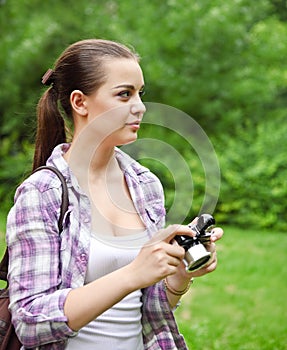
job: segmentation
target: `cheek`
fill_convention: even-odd
[[[98,117],[102,116],[103,114],[108,112],[111,108],[110,106],[104,103],[96,103],[90,110],[90,115],[95,118]]]
[[[112,113],[113,117],[113,122],[120,127],[124,125],[128,120],[130,115],[130,105],[126,104],[126,105],[114,108],[110,111]]]
[[[120,129],[123,128],[129,119],[130,111],[130,107],[127,105],[123,106],[117,107],[114,106],[106,110],[100,109],[94,110],[94,114],[91,118],[91,125],[93,125],[93,129],[95,129],[107,136]]]

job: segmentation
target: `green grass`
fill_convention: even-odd
[[[226,228],[224,238],[218,243],[218,267],[216,271],[203,277],[196,279],[189,293],[184,296],[181,306],[176,312],[176,317],[181,331],[184,335],[190,349],[197,350],[287,350],[287,266],[286,259],[287,233],[272,233]]]
[[[218,256],[219,261],[217,270],[211,274],[196,279],[189,293],[184,296],[181,306],[176,310],[176,317],[181,331],[184,335],[190,350],[287,350],[287,264],[286,259],[287,233],[270,233],[248,230],[242,230],[231,228],[225,228],[225,234],[222,240],[217,244]],[[2,234],[0,249],[1,254],[4,247]]]

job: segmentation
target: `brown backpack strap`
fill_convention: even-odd
[[[8,248],[6,248],[4,255],[0,263],[0,280],[2,280],[7,281],[8,265],[9,257],[8,252]]]
[[[58,169],[51,166],[41,166],[33,171],[33,173],[34,173],[40,170],[47,169],[53,172],[57,175],[61,182],[62,188],[62,196],[61,209],[60,216],[58,221],[59,233],[61,233],[63,229],[63,220],[64,216],[68,209],[69,201],[68,194],[68,190],[67,185],[65,179],[63,175]]]
[[[40,170],[47,169],[53,172],[57,175],[61,182],[62,188],[62,198],[60,216],[58,222],[59,233],[61,233],[63,229],[63,220],[64,216],[68,209],[69,202],[67,185],[64,177],[61,172],[57,169],[51,166],[43,166],[36,169],[35,169],[33,173],[38,171]],[[8,267],[9,259],[8,248],[6,248],[4,255],[1,261],[0,262],[0,280],[2,280],[7,281]]]

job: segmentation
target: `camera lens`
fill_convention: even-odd
[[[209,260],[211,256],[211,253],[205,249],[205,247],[201,244],[197,244],[193,246],[186,252],[184,260],[186,266],[186,270],[189,272],[194,271],[204,266]]]
[[[204,257],[203,257],[192,263],[192,264],[187,267],[187,271],[190,272],[194,271],[202,267],[203,266],[209,261],[210,257],[211,256],[206,256]]]

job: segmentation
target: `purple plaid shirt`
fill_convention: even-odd
[[[23,182],[16,192],[14,205],[10,211],[7,222],[7,242],[9,249],[9,277],[10,307],[14,326],[19,337],[25,348],[65,350],[67,339],[77,334],[68,327],[67,320],[63,310],[66,297],[70,290],[83,285],[88,263],[91,228],[90,205],[89,199],[81,189],[75,177],[69,168],[62,155],[69,147],[68,143],[56,147],[47,163],[59,169],[65,177],[69,191],[69,208],[64,218],[64,229],[60,236],[57,225],[61,204],[61,183],[55,174],[48,170],[36,172]],[[123,172],[134,204],[140,216],[147,228],[148,233],[151,237],[157,230],[163,227],[165,218],[164,199],[162,187],[156,176],[117,148],[116,155]],[[143,330],[144,348],[149,350],[170,349],[187,349],[183,338],[179,333],[172,311],[169,306],[163,283],[159,283],[143,290],[142,324]]]

